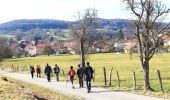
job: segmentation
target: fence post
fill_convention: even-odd
[[[26,67],[26,71],[29,71],[30,67],[29,65],[27,66]]]
[[[157,70],[158,79],[160,86],[161,91],[164,92],[162,82],[160,71],[161,70]]]
[[[12,63],[11,68],[11,70],[14,71],[14,68]]]
[[[106,71],[105,67],[103,67],[104,75],[105,86],[106,85],[107,85],[106,75]]]
[[[120,87],[120,80],[118,71],[116,71],[117,75],[118,83],[119,89]]]
[[[19,68],[17,64],[16,71],[17,72],[19,72]]]
[[[65,76],[64,71],[62,68],[62,72],[63,76]]]
[[[112,83],[112,72],[113,68],[111,68],[109,74],[109,86],[113,85],[112,84],[111,81]]]
[[[96,71],[94,67],[93,79],[93,83],[95,80],[95,75]]]
[[[134,89],[136,89],[136,75],[134,71],[133,73],[133,77]]]

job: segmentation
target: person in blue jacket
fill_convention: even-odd
[[[82,76],[84,73],[85,77],[86,85],[87,89],[87,93],[89,93],[91,90],[91,79],[93,79],[93,72],[94,72],[92,67],[91,67],[89,62],[86,63],[87,65],[84,70],[83,69]]]
[[[51,81],[51,76],[52,70],[51,66],[48,65],[48,62],[45,68],[44,72],[47,76],[48,83],[49,82]]]

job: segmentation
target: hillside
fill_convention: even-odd
[[[71,22],[67,21],[57,20],[41,19],[23,19],[21,20],[15,20],[8,22],[0,24],[0,30],[1,34],[4,33],[11,32],[9,31],[14,31],[19,29],[23,31],[27,31],[33,29],[39,28],[40,29],[57,29],[55,28],[63,29],[67,29],[68,25]]]
[[[0,24],[0,34],[4,34],[9,33],[12,31],[20,30],[24,32],[27,31],[31,30],[32,29],[58,29],[56,28],[61,29],[68,29],[69,24],[74,23],[75,23],[74,21],[70,22],[71,21],[54,20],[48,19],[22,19],[20,20],[15,20],[8,22]],[[126,29],[131,28],[130,21],[126,19],[106,19],[98,18],[97,20],[98,24],[102,27],[100,28],[111,29],[116,30],[121,28],[122,29]]]

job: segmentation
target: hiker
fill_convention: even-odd
[[[70,71],[69,69],[68,75],[69,75],[72,86],[73,90],[74,88],[73,82],[75,74],[75,69],[74,71],[73,66],[70,66]]]
[[[55,75],[56,73],[56,80],[59,81],[59,78],[60,68],[56,63],[54,68],[54,70],[53,68]]]
[[[40,78],[41,77],[40,73],[41,75],[41,71],[40,66],[37,65],[36,71],[37,75],[37,79],[39,77]]]
[[[34,68],[31,64],[30,67],[31,76],[33,79],[35,70]]]
[[[83,76],[82,74],[83,70],[83,66],[82,68],[80,64],[78,64],[77,74],[79,81],[79,86],[80,88],[83,87]]]
[[[48,65],[48,62],[47,65],[46,65],[44,73],[48,76],[47,77],[48,82],[52,81],[51,80],[51,75],[52,71],[51,66]]]
[[[93,67],[91,67],[89,62],[86,63],[87,65],[84,70],[83,69],[82,75],[85,75],[86,86],[87,88],[87,92],[88,94],[91,90],[91,80],[93,77],[93,72],[94,72],[92,68]]]

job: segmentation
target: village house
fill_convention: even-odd
[[[77,50],[78,45],[79,47],[79,42],[77,40],[73,40],[73,41],[66,42],[64,43],[64,47],[67,48],[67,53],[73,54],[77,54],[79,50]]]
[[[164,41],[164,45],[163,43],[164,47],[163,48],[167,51],[165,52],[169,52],[170,50],[170,37],[167,37]]]
[[[128,40],[125,45],[124,49],[124,53],[137,53],[138,51],[137,45],[137,41],[135,40]]]
[[[46,46],[51,46],[51,47],[56,53],[57,54],[61,53],[60,52],[60,44],[58,43],[54,43],[48,44],[44,41],[40,41],[36,43],[34,42],[36,41],[32,41],[31,44],[30,44],[25,47],[25,51],[29,53],[27,54],[32,56],[33,55],[43,55],[44,54],[44,50]]]
[[[26,46],[25,49],[25,50],[28,54],[28,55],[32,56],[37,54],[37,49],[35,45],[31,44],[30,44]]]
[[[114,47],[116,52],[120,52],[123,53],[124,52],[124,48],[125,48],[127,44],[126,45],[127,41],[125,40],[121,40],[116,42],[115,41]]]

